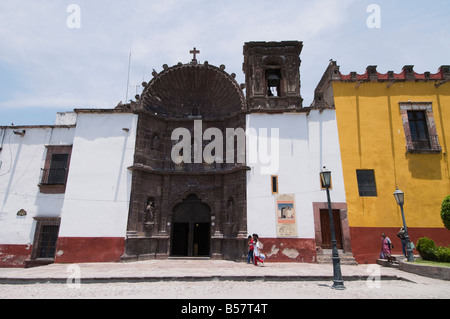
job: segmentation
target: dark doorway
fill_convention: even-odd
[[[331,236],[331,231],[330,224],[329,213],[328,209],[321,209],[320,212],[321,231],[322,237],[322,243],[321,247],[324,249],[332,249]],[[341,225],[340,214],[339,210],[332,210],[335,229],[336,239],[337,243],[336,245],[338,249],[343,249],[342,240],[342,234]]]
[[[173,237],[172,246],[172,254],[175,256],[187,256],[188,254],[189,227],[189,223],[174,223],[173,226],[173,234],[172,239]]]
[[[210,254],[210,223],[196,223],[194,227],[194,232],[193,245],[194,243],[193,251],[193,255],[196,256],[209,256]]]
[[[173,256],[210,256],[210,241],[211,213],[210,207],[204,203],[195,195],[190,195],[173,209],[173,223],[171,241],[172,245],[171,254]]]

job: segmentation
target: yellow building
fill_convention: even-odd
[[[375,66],[369,66],[363,75],[352,72],[347,75],[340,74],[338,65],[333,60],[329,65],[316,89],[313,106],[324,106],[335,107],[339,136],[353,255],[359,263],[373,263],[378,258],[381,247],[381,234],[385,233],[392,241],[394,245],[393,254],[402,254],[402,246],[400,240],[396,235],[403,223],[401,211],[394,198],[393,194],[397,187],[405,193],[404,212],[410,238],[415,244],[420,237],[426,236],[434,240],[437,245],[448,245],[450,241],[450,231],[444,228],[440,215],[441,202],[450,192],[448,145],[450,141],[450,66],[441,66],[435,75],[428,72],[421,74],[415,73],[412,66],[404,66],[401,73],[389,72],[385,74],[378,73]]]

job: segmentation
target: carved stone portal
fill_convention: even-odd
[[[223,69],[206,64],[190,64],[167,67],[146,86],[135,111],[138,115],[136,146],[133,166],[129,168],[132,172],[131,196],[124,255],[122,260],[136,260],[156,258],[167,258],[171,256],[205,256],[217,259],[243,260],[247,254],[246,239],[247,226],[246,209],[246,174],[249,167],[237,161],[230,163],[214,162],[210,164],[193,160],[175,164],[171,157],[172,148],[178,142],[171,139],[173,130],[183,128],[193,133],[195,121],[202,120],[202,133],[213,127],[225,132],[227,128],[245,128],[245,99],[242,91],[232,76],[228,75]],[[200,141],[203,150],[210,140]],[[236,142],[234,154],[238,154]],[[227,149],[224,138],[223,149]]]

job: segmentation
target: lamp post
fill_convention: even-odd
[[[325,166],[324,167],[320,174],[322,185],[326,188],[328,205],[329,216],[331,233],[332,249],[333,273],[333,284],[332,288],[340,290],[346,289],[343,283],[340,264],[340,260],[337,248],[335,231],[333,215],[331,205],[329,189],[331,186],[331,171],[327,170]]]
[[[409,237],[405,220],[404,212],[403,208],[404,200],[404,193],[400,190],[397,188],[393,195],[394,195],[395,198],[397,203],[400,207],[403,221],[403,224],[405,232],[405,239],[407,242],[407,260],[410,262],[414,262],[414,257]]]

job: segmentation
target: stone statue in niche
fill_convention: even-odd
[[[144,224],[146,228],[151,229],[154,225],[154,221],[156,206],[155,200],[153,197],[149,197],[145,205],[145,209]]]
[[[148,221],[153,220],[153,206],[152,208],[153,203],[152,202],[148,202],[145,211],[146,215],[145,213],[145,220]]]
[[[154,150],[159,150],[159,147],[160,143],[158,134],[154,133],[156,134],[153,134],[152,139],[151,149]]]
[[[234,220],[235,220],[234,216],[234,212],[235,208],[234,201],[233,199],[229,199],[227,203],[226,218],[226,223],[231,225],[234,224]]]

